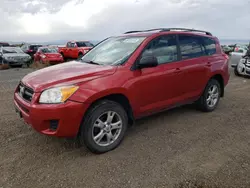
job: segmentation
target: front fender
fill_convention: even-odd
[[[110,95],[118,94],[122,94],[123,95],[129,99],[128,97],[127,90],[124,88],[116,88],[108,89],[100,91],[97,89],[92,88],[92,89],[83,88],[79,88],[79,90],[74,94],[70,97],[70,100],[77,101],[77,102],[86,103],[90,104],[102,98],[106,97]]]

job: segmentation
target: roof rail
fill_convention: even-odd
[[[124,34],[134,33],[141,32],[146,32],[155,31],[159,30],[160,31],[164,29],[165,28],[156,28],[154,29],[144,30],[130,31],[125,32]]]
[[[132,33],[145,32],[155,31],[159,30],[159,32],[166,32],[171,31],[175,31],[179,30],[177,31],[193,32],[198,32],[205,33],[207,35],[213,36],[212,35],[210,32],[206,31],[193,29],[183,28],[157,28],[155,29],[144,30],[136,31],[130,31],[123,33],[126,34]]]

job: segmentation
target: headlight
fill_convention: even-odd
[[[46,58],[46,56],[45,55],[41,55],[42,58]]]
[[[6,60],[13,60],[15,58],[11,57],[5,57]]]
[[[63,86],[65,87],[60,87],[48,89],[42,92],[41,97],[40,95],[39,103],[52,104],[56,104],[65,102],[68,98],[76,92],[79,87],[77,86]]]
[[[241,60],[240,58],[240,63],[243,63],[244,64],[246,60],[247,59],[242,58]]]

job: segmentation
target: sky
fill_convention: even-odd
[[[246,40],[250,39],[250,0],[155,0],[0,0],[0,41],[35,41],[40,42],[60,40],[101,40],[107,37],[120,34],[130,30],[148,29],[166,27],[179,27],[192,28],[210,31],[213,35],[223,39],[239,39]]]

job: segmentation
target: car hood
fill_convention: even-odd
[[[2,55],[4,56],[2,57],[29,57],[29,55],[24,53],[7,53]]]
[[[116,71],[117,67],[113,66],[106,66],[98,65],[83,63],[76,61],[71,61],[73,62],[69,62],[45,68],[42,69],[34,72],[27,75],[22,79],[22,83],[27,86],[31,88],[36,92],[40,92],[47,88],[66,85],[79,83],[91,80],[113,74]]]
[[[49,58],[61,57],[61,54],[57,53],[47,53],[43,54],[45,55]]]

